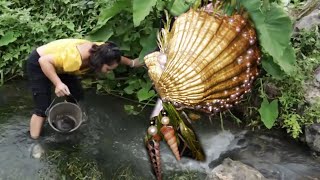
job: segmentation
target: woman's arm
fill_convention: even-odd
[[[70,95],[70,92],[68,88],[61,80],[57,74],[54,65],[54,59],[52,55],[46,55],[39,58],[39,63],[43,72],[54,85],[55,87],[55,92],[58,97],[68,95]]]
[[[121,60],[120,63],[126,65],[130,66],[131,67],[141,67],[143,64],[139,62],[139,58],[133,59],[133,60],[123,56],[121,56]]]

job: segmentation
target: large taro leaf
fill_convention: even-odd
[[[278,64],[285,73],[290,74],[294,71],[295,56],[293,48],[290,44],[290,40],[292,32],[292,22],[289,17],[282,8],[275,3],[270,4],[269,8],[261,8],[261,0],[240,0],[241,4],[246,8],[250,15],[254,23],[258,33],[259,42],[266,52],[272,56],[275,63]]]
[[[130,4],[125,0],[119,0],[113,3],[113,4],[106,7],[102,7],[100,10],[100,13],[98,19],[97,25],[92,32],[94,32],[98,30],[102,27],[113,17],[122,11],[128,8]]]
[[[192,5],[199,6],[197,5],[201,2],[198,0],[169,0],[167,4],[166,8],[170,13],[170,14],[174,16],[178,16],[186,12]]]
[[[109,39],[113,34],[113,30],[107,25],[102,26],[99,30],[98,30],[86,37],[86,39],[93,41],[97,41],[102,42],[108,41]]]
[[[260,115],[263,122],[265,126],[269,129],[271,129],[278,116],[279,112],[278,111],[278,100],[273,100],[270,104],[268,101],[266,97],[265,98],[264,96],[263,101],[259,110]]]
[[[149,15],[150,11],[152,10],[153,6],[155,6],[157,2],[157,0],[133,0],[133,5],[132,3],[133,11],[133,18],[134,26],[139,26],[142,20],[144,20],[147,15]]]
[[[262,65],[263,69],[265,69],[271,76],[272,74],[272,77],[279,80],[283,78],[284,76],[285,78],[285,73],[281,70],[280,66],[274,62],[272,57],[270,56],[266,56],[262,58]]]
[[[183,0],[170,0],[168,5],[167,8],[169,10],[170,14],[172,14],[174,16],[178,16],[183,13],[187,11],[189,9],[190,5],[185,2],[187,1]]]
[[[153,29],[153,30],[148,36],[144,37],[143,36],[140,40],[140,43],[142,47],[142,49],[139,55],[139,59],[142,60],[145,55],[149,53],[150,53],[156,49],[157,45],[157,29]]]

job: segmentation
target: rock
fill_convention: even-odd
[[[314,151],[320,153],[320,123],[316,123],[312,125],[305,128],[305,131],[306,141],[309,147]]]
[[[313,5],[315,9],[310,13],[307,15],[303,17],[298,21],[295,24],[295,28],[296,30],[300,30],[304,29],[309,30],[314,26],[316,25],[320,25],[320,4],[319,2],[317,3],[312,2],[308,3]],[[307,7],[306,10],[308,9]],[[312,9],[311,7],[310,9]]]
[[[311,105],[316,103],[319,102],[320,98],[320,89],[316,87],[312,86],[307,86],[306,91],[304,96],[305,98],[309,105],[310,103]]]
[[[320,82],[320,67],[319,67],[315,70],[314,74],[317,85],[319,85],[319,84]],[[320,86],[317,86],[319,87],[320,87]]]
[[[208,175],[206,179],[207,180],[267,180],[260,172],[253,168],[238,161],[234,161],[229,158],[226,158],[221,165],[218,166],[211,171]]]
[[[36,159],[38,159],[42,157],[42,156],[45,152],[42,146],[38,143],[34,144],[32,144],[31,149],[31,156]]]
[[[314,78],[313,80],[306,83],[305,84],[305,94],[304,96],[307,102],[308,103],[312,105],[316,103],[319,103],[320,99],[320,66],[315,70],[314,74]]]

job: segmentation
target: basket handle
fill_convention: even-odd
[[[47,109],[46,108],[45,115],[48,116],[49,111],[53,105],[55,101],[59,98],[63,98],[61,97],[55,97]],[[70,96],[69,97],[73,98],[73,99],[78,106],[80,107],[79,103],[78,102],[75,97],[71,94],[67,96]],[[66,96],[62,96],[65,97],[66,97]]]
[[[67,96],[63,96],[66,97],[71,97],[80,108],[80,105],[76,98],[71,94]]]

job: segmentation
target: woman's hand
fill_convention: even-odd
[[[130,67],[140,67],[144,65],[144,63],[140,63],[139,58],[136,58],[132,60]]]
[[[144,63],[140,63],[139,58],[133,59],[133,60],[123,56],[121,58],[121,64],[124,64],[129,66],[133,68],[134,67],[140,67],[144,65]]]
[[[64,83],[60,82],[56,85],[55,90],[55,94],[59,97],[66,96],[70,95],[70,93],[69,89]]]

